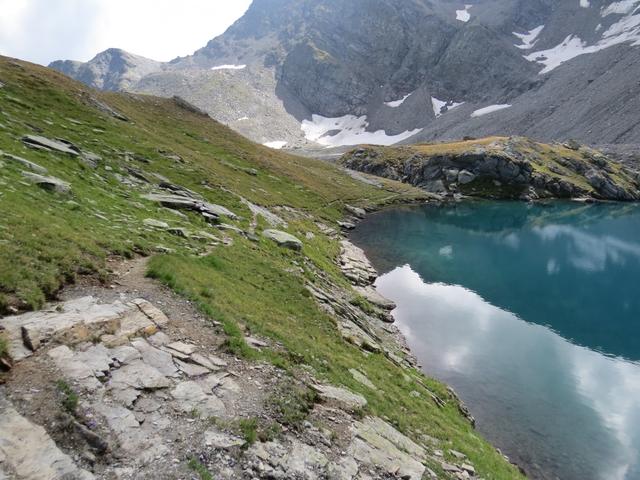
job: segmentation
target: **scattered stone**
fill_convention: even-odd
[[[103,160],[101,156],[91,152],[86,151],[81,153],[80,160],[87,166],[94,169],[98,167],[99,163]]]
[[[373,390],[377,390],[376,386],[368,379],[368,377],[359,371],[354,369],[350,369],[349,371],[354,379],[360,383],[364,385]]]
[[[234,436],[229,435],[225,433],[213,430],[209,430],[204,433],[204,437],[205,445],[211,447],[215,449],[227,449],[239,446],[242,446],[245,442],[241,439]]]
[[[162,311],[146,300],[142,299],[136,299],[131,302],[134,304],[151,320],[160,328],[165,328],[169,325],[169,320],[167,316]]]
[[[358,218],[363,218],[366,216],[366,212],[363,208],[356,207],[349,205],[345,205],[345,209],[350,213]]]
[[[241,198],[242,203],[248,207],[254,216],[259,216],[263,218],[271,227],[276,227],[287,228],[287,222],[266,208],[258,205],[256,205],[243,198]]]
[[[361,395],[352,392],[348,390],[330,385],[312,385],[312,387],[319,395],[321,399],[327,402],[334,402],[338,404],[342,407],[349,410],[356,410],[365,407],[367,403],[366,399]]]
[[[14,155],[4,152],[0,151],[0,155],[4,158],[20,164],[21,166],[30,170],[33,172],[41,174],[47,174],[47,169],[35,163],[18,156]]]
[[[196,381],[185,381],[177,385],[171,392],[172,397],[176,400],[178,410],[187,413],[192,413],[197,411],[203,418],[212,417],[221,417],[226,415],[226,409],[223,402],[214,395],[208,395]]]
[[[168,343],[167,347],[173,350],[175,350],[186,355],[190,355],[196,351],[197,349],[195,345],[182,342],[174,342],[169,344]]]
[[[143,220],[143,224],[146,226],[154,228],[167,229],[169,228],[169,224],[165,222],[153,219],[148,218]]]
[[[352,230],[356,228],[356,226],[354,223],[350,222],[343,221],[339,221],[337,222],[340,227],[345,230]]]
[[[148,364],[143,360],[135,360],[130,363],[113,372],[110,386],[114,389],[125,389],[129,387],[140,390],[153,390],[167,388],[171,386],[171,382],[159,371],[155,368]]]
[[[50,191],[54,191],[58,193],[65,194],[70,193],[71,189],[70,184],[58,178],[49,176],[45,176],[30,172],[22,171],[22,175],[30,182],[46,190]]]
[[[299,239],[289,233],[278,230],[269,229],[263,231],[262,234],[263,236],[272,240],[282,247],[291,249],[297,251],[302,250],[303,244]]]
[[[425,450],[384,421],[376,417],[367,417],[361,422],[356,422],[351,428],[353,436],[352,442],[348,448],[348,453],[358,461],[365,464],[382,469],[389,473],[399,477],[414,480],[421,480],[426,468],[422,463],[426,454]]]
[[[261,348],[268,347],[268,343],[262,340],[258,339],[254,337],[248,336],[249,337],[245,337],[245,340],[248,345],[253,348],[259,349]]]
[[[477,177],[477,175],[473,173],[466,170],[461,170],[458,175],[458,179],[457,180],[459,184],[464,185],[473,182]]]
[[[449,450],[449,453],[453,456],[459,460],[463,460],[467,458],[465,454],[462,453],[455,450]]]
[[[142,356],[143,361],[150,366],[154,368],[164,376],[173,377],[177,376],[178,373],[172,355],[164,351],[152,346],[144,339],[139,339],[132,342],[132,346],[139,351]]]
[[[396,308],[396,304],[392,301],[388,299],[383,296],[371,285],[363,286],[356,286],[354,289],[368,301],[374,305],[385,310],[390,311]]]
[[[160,204],[168,208],[175,209],[190,210],[195,211],[203,215],[208,220],[214,223],[218,222],[220,216],[225,216],[232,219],[238,219],[234,213],[222,206],[206,202],[198,199],[190,198],[178,195],[169,195],[149,194],[142,197],[146,199]]]
[[[177,364],[179,369],[189,377],[198,377],[210,373],[210,369],[202,366],[191,363],[185,362],[175,358],[175,363]]]
[[[45,137],[32,135],[27,135],[22,138],[23,143],[29,147],[43,149],[67,154],[76,157],[80,154],[80,150],[76,146],[71,143],[66,141],[49,139]]]

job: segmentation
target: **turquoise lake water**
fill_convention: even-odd
[[[404,207],[370,215],[354,232],[351,239],[365,250],[376,267],[385,274],[376,281],[379,291],[399,305],[393,314],[426,373],[453,386],[477,418],[477,429],[527,472],[531,478],[571,480],[640,480],[640,207],[626,204],[587,205],[567,202],[532,205],[516,202],[477,202],[445,206]]]

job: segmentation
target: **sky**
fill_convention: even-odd
[[[206,44],[209,40],[222,33],[247,10],[252,0],[0,0],[0,54],[46,65],[54,60],[63,59],[86,61],[107,48],[121,48],[129,52],[161,61],[167,61],[179,56],[189,55]]]

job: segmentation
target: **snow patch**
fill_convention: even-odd
[[[579,0],[579,3],[580,7],[585,8],[589,8],[590,6],[590,1],[588,0]]]
[[[456,20],[462,21],[463,22],[467,22],[469,21],[471,17],[469,11],[469,10],[474,5],[466,4],[464,9],[462,10],[456,10]]]
[[[537,41],[540,33],[544,29],[545,25],[541,25],[523,34],[515,32],[511,32],[522,41],[522,45],[515,45],[517,48],[525,50],[531,49]]]
[[[390,107],[392,108],[396,108],[403,104],[405,100],[406,100],[415,92],[411,92],[399,100],[389,102],[385,102],[385,105]]]
[[[478,117],[486,115],[493,112],[505,109],[511,107],[511,104],[495,104],[497,105],[492,105],[476,110],[475,111],[471,113],[471,117]]]
[[[346,115],[342,117],[330,118],[324,117],[320,115],[313,114],[311,120],[303,120],[301,127],[304,134],[307,139],[328,147],[363,144],[392,145],[420,132],[421,128],[405,132],[395,135],[387,135],[384,130],[379,130],[375,132],[366,132],[368,126],[367,115],[358,117],[351,115]]]
[[[286,146],[288,142],[284,141],[273,141],[269,142],[263,143],[264,146],[274,149],[279,150]]]
[[[628,43],[632,46],[640,46],[640,0],[622,0],[611,4],[600,12],[603,17],[614,14],[622,16],[615,23],[611,24],[607,30],[603,32],[600,40],[593,45],[589,45],[577,36],[569,35],[558,45],[549,49],[532,53],[525,56],[527,60],[543,64],[544,68],[538,73],[542,74],[548,73],[563,63],[581,55],[597,52],[618,44]],[[595,31],[599,31],[603,28],[599,24]]]
[[[463,104],[464,102],[457,103],[450,101],[443,101],[438,99],[434,97],[431,97],[431,101],[433,110],[436,118],[440,117],[440,116],[449,111]],[[446,106],[446,108],[443,112],[443,110]]]
[[[213,71],[222,70],[241,70],[246,68],[246,65],[244,65],[224,64],[226,65],[222,65],[211,67],[212,72]]]
[[[249,120],[249,117],[245,116],[242,117],[237,119],[236,121],[244,121]]]
[[[639,0],[620,0],[622,1],[615,2],[606,7],[602,9],[601,14],[602,18],[612,14],[626,15],[634,11],[636,7],[640,2]]]

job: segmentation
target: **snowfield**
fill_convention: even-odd
[[[288,142],[284,141],[273,141],[269,142],[263,143],[263,146],[274,149],[279,150],[283,148],[287,145]]]
[[[469,10],[474,5],[466,4],[464,9],[462,10],[456,10],[456,20],[462,21],[463,22],[467,22],[469,21],[471,17],[469,11]]]
[[[212,67],[211,69],[212,71],[223,70],[241,70],[246,68],[246,65],[242,65],[224,64],[226,65],[221,65]]]
[[[363,116],[357,117],[353,115],[346,115],[342,117],[330,118],[324,117],[320,115],[313,114],[311,120],[303,120],[301,127],[305,136],[308,140],[316,142],[327,147],[364,144],[391,145],[406,139],[420,132],[421,129],[406,131],[396,135],[387,135],[384,130],[380,130],[373,132],[367,132],[366,129],[368,127],[367,116]]]
[[[539,35],[542,31],[544,29],[544,25],[539,25],[541,26],[535,28],[528,32],[524,34],[513,32],[512,33],[521,40],[522,44],[520,45],[515,45],[518,49],[528,50],[532,48],[537,41]]]
[[[509,104],[495,104],[497,105],[492,105],[473,111],[470,116],[473,117],[480,117],[496,111],[502,110],[511,107],[511,105]]]
[[[576,35],[569,35],[558,45],[549,49],[531,53],[524,56],[529,61],[541,63],[544,67],[539,73],[544,74],[553,70],[562,64],[578,56],[596,52],[618,44],[628,43],[632,46],[640,46],[640,0],[624,0],[610,4],[600,12],[603,18],[612,15],[622,16],[605,31],[603,31],[601,39],[596,43],[590,46]]]
[[[449,111],[463,104],[464,102],[457,103],[449,101],[450,102],[440,100],[434,97],[431,97],[431,101],[433,110],[436,118],[440,117],[440,116]],[[447,106],[447,110],[443,112],[442,109]]]
[[[403,104],[405,100],[406,100],[415,92],[411,92],[399,100],[389,102],[385,102],[385,105],[390,107],[392,108],[396,108]]]

